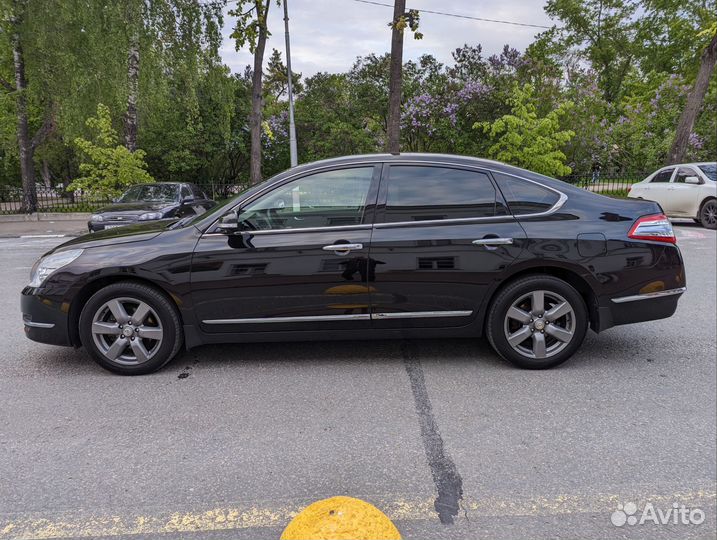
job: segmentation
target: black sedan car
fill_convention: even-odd
[[[202,214],[215,205],[197,185],[188,183],[168,183],[139,184],[131,187],[114,203],[101,209],[91,216],[88,226],[90,232],[94,232],[127,225],[133,223],[198,215]]]
[[[589,327],[597,333],[618,325],[672,316],[686,284],[683,262],[670,223],[655,202],[608,198],[532,172],[496,162],[452,155],[355,155],[292,168],[201,216],[129,226],[74,239],[45,254],[32,268],[30,284],[22,291],[22,310],[27,338],[44,343],[86,347],[101,366],[121,374],[144,374],[159,369],[182,349],[209,343],[340,339],[415,338],[447,336],[486,337],[500,356],[523,368],[548,368],[567,360],[579,347]]]

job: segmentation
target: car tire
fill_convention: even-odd
[[[699,215],[699,220],[703,227],[707,229],[713,230],[717,229],[717,199],[708,199],[701,205]]]
[[[500,356],[518,367],[529,369],[547,369],[558,365],[569,359],[582,344],[589,324],[588,312],[582,296],[567,282],[551,276],[532,275],[520,278],[510,283],[498,293],[490,307],[486,323],[486,334],[491,345]]]
[[[124,375],[139,375],[151,373],[158,370],[170,361],[179,351],[183,342],[183,333],[180,318],[176,307],[164,293],[154,287],[134,282],[127,281],[112,284],[100,289],[86,303],[79,317],[79,332],[82,343],[100,366],[112,372]]]

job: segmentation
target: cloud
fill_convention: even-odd
[[[392,16],[392,8],[360,3],[352,0],[289,0],[292,64],[293,71],[300,72],[306,77],[321,71],[343,72],[349,69],[357,57],[373,53],[381,54],[390,51],[390,30],[387,25]],[[415,40],[408,33],[404,42],[404,60],[415,59],[424,54],[432,54],[441,62],[452,63],[451,52],[464,44],[482,44],[485,56],[499,52],[506,43],[523,51],[541,29],[493,23],[422,13],[421,23],[422,40]],[[431,0],[408,0],[408,8],[422,8],[479,17],[550,26],[551,22],[543,10],[543,0],[443,0],[439,3]],[[253,57],[247,48],[237,52],[231,34],[236,19],[225,14],[225,24],[221,54],[224,62],[235,73],[243,72],[245,66],[253,64]],[[272,34],[267,41],[267,60],[273,47],[285,54],[283,9],[272,2],[268,24]],[[377,0],[389,4],[392,0]]]

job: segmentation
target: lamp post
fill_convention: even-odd
[[[287,0],[283,0],[286,50],[287,80],[287,85],[289,109],[289,130],[290,152],[290,159],[291,167],[295,167],[298,163],[296,137],[294,117],[294,109],[292,83],[291,58],[290,53],[289,20],[288,13]]]

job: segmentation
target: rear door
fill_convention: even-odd
[[[446,165],[410,164],[393,164],[384,166],[369,259],[373,328],[395,328],[463,326],[474,318],[486,292],[521,252],[525,237],[525,232],[509,212],[495,188],[487,171]]]
[[[660,203],[665,211],[671,215],[683,215],[689,217],[696,217],[700,201],[701,184],[689,184],[684,181],[688,177],[695,177],[704,182],[699,174],[692,167],[681,166],[678,169],[672,181],[669,186],[669,194],[664,203]]]

